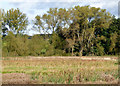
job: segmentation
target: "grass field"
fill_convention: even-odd
[[[38,60],[36,56],[36,58],[26,57],[10,58],[5,57],[4,59],[3,57],[2,65],[3,69],[2,70],[2,83],[5,84],[86,84],[90,83],[101,84],[111,83],[114,84],[118,83],[118,61],[116,60],[82,60],[79,58],[49,58],[38,58]],[[90,58],[92,58],[91,56]]]

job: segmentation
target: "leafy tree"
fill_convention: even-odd
[[[34,22],[34,26],[38,28],[34,28],[38,30],[36,31],[39,31],[41,34],[41,30],[45,33],[50,33],[48,31],[52,32],[53,33],[54,33],[56,28],[57,28],[59,22],[58,15],[57,8],[50,8],[49,11],[46,12],[48,13],[41,16],[37,15],[35,18]]]
[[[114,49],[116,45],[117,37],[117,33],[116,32],[112,34],[111,35],[110,39],[111,41],[110,45],[111,43],[109,51],[110,52],[114,51]]]
[[[76,14],[77,18],[78,18],[78,22],[80,27],[78,39],[80,40],[80,55],[82,55],[83,50],[87,47],[85,47],[87,42],[88,45],[90,42],[91,41],[94,39],[94,40],[96,39],[98,34],[101,36],[99,33],[100,31],[101,33],[101,29],[103,29],[108,28],[110,23],[111,23],[111,16],[109,12],[107,12],[105,11],[107,10],[98,8],[86,6],[82,7],[77,6],[73,9],[75,9],[74,14]],[[91,42],[92,44],[93,47],[93,42]],[[91,33],[91,37],[90,35]]]
[[[26,28],[28,24],[28,17],[27,19],[26,14],[22,13],[17,7],[17,9],[13,9],[13,8],[9,10],[8,10],[6,14],[5,12],[5,15],[3,17],[3,21],[2,25],[3,25],[2,29],[4,29],[4,33],[7,31],[12,31],[14,34],[23,33],[23,32]]]
[[[119,36],[120,32],[120,27],[119,29],[120,19],[119,18],[117,19],[113,17],[113,21],[108,30],[109,34],[108,37],[110,37],[109,41],[110,39],[109,45],[110,43],[110,45],[108,49],[109,54],[114,54],[114,55],[118,53],[119,51],[120,39],[119,41],[120,37],[120,34]]]
[[[1,51],[2,53],[2,27],[3,15],[3,11],[4,10],[0,9],[0,58],[2,55]]]
[[[3,38],[3,47],[2,45],[3,53],[2,51],[3,55],[8,56],[25,56],[29,54],[28,49],[29,51],[28,44],[29,43],[27,37],[19,35],[18,34],[15,38],[15,36],[10,30],[8,34],[8,35]]]
[[[0,9],[0,30],[2,35],[4,36],[6,32],[6,30],[9,30],[5,27],[3,18],[5,15],[4,9]]]
[[[26,15],[23,13],[18,9],[11,9],[6,12],[5,14],[4,10],[0,10],[0,19],[2,30],[4,34],[8,33],[7,37],[3,37],[3,55],[10,56],[21,56],[25,55],[38,56],[44,56],[63,55],[67,55],[71,54],[72,56],[75,55],[83,56],[84,55],[105,55],[105,54],[109,55],[113,54],[114,55],[118,53],[119,53],[120,43],[120,29],[119,27],[120,19],[117,19],[104,9],[97,8],[88,6],[84,6],[80,7],[81,6],[74,6],[76,7],[66,9],[64,8],[50,8],[49,11],[48,10],[46,14],[41,15],[37,15],[33,21],[34,24],[33,29],[39,32],[40,34],[36,35],[32,36],[29,40],[29,36],[21,34],[18,33],[23,33],[27,26],[28,22]],[[43,32],[45,34],[41,35]],[[16,34],[18,35],[13,35]],[[49,36],[51,37],[46,37]]]
[[[33,21],[34,25],[33,27],[35,31],[39,32],[41,35],[41,30],[43,30],[45,35],[45,28],[44,24],[46,24],[41,21],[43,21],[41,17],[38,15],[34,18],[36,19]]]

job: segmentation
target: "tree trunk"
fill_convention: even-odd
[[[92,42],[92,49],[91,55],[94,56],[94,48],[93,47],[94,47]]]
[[[79,56],[82,56],[83,50],[83,49],[82,47],[79,53]]]
[[[73,52],[74,46],[72,46],[72,55],[73,57]]]

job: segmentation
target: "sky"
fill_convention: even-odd
[[[26,14],[29,20],[29,21],[34,20],[35,16],[38,15],[42,15],[48,11],[50,7],[51,8],[68,8],[73,7],[78,5],[81,6],[90,5],[92,7],[100,7],[101,9],[105,9],[113,15],[117,16],[115,17],[118,18],[118,3],[120,0],[0,0],[0,8],[4,9],[6,11],[12,8],[16,9],[17,8],[21,9],[19,10]],[[31,21],[29,25],[27,28],[27,34],[29,35],[38,34],[40,34],[32,30],[30,30],[32,27]]]

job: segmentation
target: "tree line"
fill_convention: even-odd
[[[30,29],[40,33],[31,37],[30,40],[28,35],[24,34],[26,30],[28,25],[30,24],[28,18],[25,13],[21,12],[20,9],[9,9],[6,13],[2,8],[0,11],[0,23],[2,38],[2,55],[5,56],[51,56],[55,55],[60,56],[93,56],[112,55],[116,55],[119,53],[120,43],[120,29],[119,24],[120,26],[120,20],[119,18],[115,18],[115,16],[108,12],[104,9],[94,7],[86,6],[74,6],[76,7],[68,8],[69,9],[63,8],[51,8],[45,14],[41,15],[36,15],[33,21],[32,20],[33,26],[34,27]],[[43,34],[43,36],[40,35]]]

